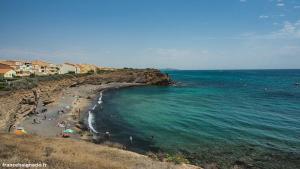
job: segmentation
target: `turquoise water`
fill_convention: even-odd
[[[128,88],[115,91],[104,92],[102,106],[96,109],[95,118],[95,128],[101,132],[110,131],[112,140],[127,145],[129,149],[140,152],[155,151],[162,151],[172,153],[180,153],[186,156],[192,163],[201,165],[215,163],[221,168],[229,168],[236,164],[240,164],[247,168],[300,168],[300,86],[294,84],[300,81],[300,70],[251,70],[247,71],[172,71],[166,72],[177,82],[177,86],[163,87],[153,86]],[[129,142],[129,136],[133,136],[133,144]]]

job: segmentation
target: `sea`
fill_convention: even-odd
[[[98,106],[91,112],[93,116],[91,124],[94,130],[100,133],[109,132],[111,141],[125,145],[127,149],[145,154],[149,152],[175,154],[183,156],[193,164],[203,166],[214,165],[220,168],[231,168],[235,165],[246,168],[273,169],[300,169],[300,70],[172,70],[163,72],[168,74],[175,83],[171,86],[147,86],[133,87],[103,92]]]

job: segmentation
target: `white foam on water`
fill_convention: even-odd
[[[90,112],[92,111],[87,112],[89,113],[88,118],[88,124],[90,129],[95,133],[99,133],[99,132],[95,130],[92,124],[94,120],[94,117],[92,113]]]
[[[102,92],[100,92],[100,96],[98,100],[101,101],[102,99]]]
[[[100,133],[93,127],[94,117],[94,116],[90,110],[88,113],[88,125],[90,129],[91,130],[95,133]],[[102,92],[100,92],[100,96],[98,100],[98,104],[102,104]],[[93,106],[92,110],[96,110],[95,109],[97,106],[97,104]]]
[[[100,96],[98,100],[98,104],[102,104],[103,100],[102,102],[102,92],[100,92]]]

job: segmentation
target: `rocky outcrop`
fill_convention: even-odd
[[[138,83],[152,85],[167,85],[171,84],[171,80],[168,75],[164,74],[158,70],[154,69],[138,69],[140,70],[132,69],[121,69],[123,70],[119,70],[109,73],[98,75],[93,76],[87,79],[86,79],[85,83],[92,84],[100,84],[114,82]]]
[[[144,82],[148,84],[157,85],[162,85],[166,86],[172,84],[172,82],[169,76],[167,75],[169,74],[164,74],[157,70],[152,70],[154,71],[148,71],[144,73],[145,75],[145,80]]]
[[[12,125],[21,120],[26,116],[32,114],[37,113],[37,106],[40,102],[44,105],[50,104],[56,100],[60,93],[64,88],[71,87],[84,84],[91,84],[96,85],[105,84],[113,82],[139,83],[147,85],[168,85],[172,83],[168,75],[162,73],[158,70],[152,69],[123,69],[101,74],[86,75],[74,76],[62,76],[45,78],[41,78],[42,80],[33,79],[37,81],[37,85],[33,88],[28,87],[24,86],[24,88],[30,88],[28,89],[19,89],[11,92],[4,95],[0,95],[0,130],[8,131]]]

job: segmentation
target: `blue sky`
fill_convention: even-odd
[[[300,0],[93,0],[14,0],[0,0],[0,59],[42,59],[53,62],[60,63],[66,61],[78,63],[91,63],[104,66],[121,67],[134,67],[141,68],[145,67],[191,69],[245,69],[268,68],[300,68]]]

